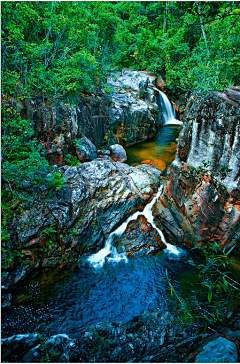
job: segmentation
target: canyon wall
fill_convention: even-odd
[[[154,207],[154,214],[159,225],[165,232],[169,240],[174,243],[184,243],[190,246],[201,244],[205,242],[218,242],[222,247],[226,245],[231,246],[240,240],[240,109],[240,87],[234,87],[222,93],[212,92],[205,98],[192,94],[188,102],[184,118],[184,125],[179,137],[176,158],[169,168],[167,183],[161,197]]]
[[[110,74],[107,80],[108,93],[103,92],[88,94],[82,94],[76,99],[74,104],[70,105],[65,101],[59,101],[54,104],[40,96],[35,97],[29,101],[19,101],[16,107],[21,116],[31,120],[37,137],[45,151],[45,155],[51,165],[64,165],[64,159],[67,154],[76,155],[75,144],[77,139],[86,136],[99,149],[118,143],[124,146],[132,145],[153,137],[155,136],[161,124],[159,107],[158,107],[155,96],[158,91],[157,87],[163,86],[163,81],[155,76],[143,71],[135,71],[126,69],[121,72]]]

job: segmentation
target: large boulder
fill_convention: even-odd
[[[95,145],[86,137],[83,137],[77,141],[76,146],[76,152],[78,159],[82,162],[92,161],[93,160],[97,158],[97,149]]]
[[[176,159],[169,167],[167,184],[162,195],[156,204],[153,212],[160,227],[164,228],[167,236],[172,242],[183,243],[191,246],[207,242],[218,242],[221,247],[232,246],[240,235],[240,140],[239,136],[240,122],[239,108],[236,104],[236,99],[231,101],[226,95],[222,96],[213,92],[204,99],[194,95],[190,96],[185,115],[184,126],[179,136]],[[235,87],[235,93],[240,93]]]
[[[121,238],[119,240],[117,246],[119,250],[119,244],[125,248],[127,255],[136,256],[140,256],[144,255],[155,254],[156,252],[166,248],[166,245],[162,242],[161,238],[158,233],[146,219],[144,215],[139,215],[137,219],[129,222],[125,231]]]
[[[156,83],[156,77],[144,71],[134,71],[129,69],[125,69],[121,72],[113,73],[108,76],[107,83],[113,88],[113,92],[111,94],[111,100],[112,102],[109,111],[110,128],[107,135],[111,138],[111,128],[116,136],[117,142],[126,146],[132,145],[145,140],[151,138],[155,135],[161,124],[161,118],[159,112],[159,108],[157,101],[158,90],[155,85]]]
[[[195,363],[238,363],[238,351],[236,345],[232,342],[222,337],[213,340],[208,343],[209,344],[204,345],[202,351],[196,356]]]
[[[51,197],[40,194],[26,205],[20,217],[13,220],[11,239],[12,249],[18,249],[24,256],[24,265],[19,264],[19,259],[14,259],[11,263],[8,275],[4,276],[4,283],[7,287],[18,284],[33,268],[48,267],[74,260],[81,256],[89,255],[100,250],[109,234],[138,209],[142,210],[147,202],[151,200],[160,183],[160,171],[151,166],[143,165],[136,167],[131,167],[123,163],[102,158],[98,158],[92,161],[84,163],[78,167],[62,167],[58,169],[66,184]]]
[[[117,144],[113,145],[112,145],[109,147],[110,153],[111,158],[116,162],[125,162],[127,159],[127,155],[125,150],[121,145]]]

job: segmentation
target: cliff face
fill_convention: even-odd
[[[104,93],[83,95],[79,96],[73,107],[64,101],[49,105],[49,101],[40,96],[33,99],[28,102],[18,102],[17,111],[25,118],[30,118],[33,124],[34,130],[39,141],[42,145],[45,151],[45,155],[51,165],[63,165],[65,156],[68,154],[75,156],[75,145],[74,140],[85,136],[89,139],[100,149],[109,145],[118,143],[124,146],[132,145],[153,137],[154,137],[160,126],[159,108],[157,104],[155,95],[158,90],[155,85],[159,85],[159,78],[146,72],[139,72],[126,69],[121,72],[109,75],[107,82],[110,91],[109,95]]]
[[[163,227],[169,239],[173,242],[182,242],[190,246],[206,242],[218,242],[221,246],[233,244],[239,238],[240,224],[240,105],[240,88],[236,87],[223,93],[212,93],[204,99],[191,95],[185,112],[184,125],[179,137],[176,160],[171,165],[168,172],[168,181],[163,193],[154,209],[154,214],[157,218],[158,223]],[[233,93],[233,99],[230,98]]]

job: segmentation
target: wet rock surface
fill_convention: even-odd
[[[227,330],[226,326],[221,328],[218,334],[213,335],[196,333],[196,329],[190,325],[186,325],[183,330],[180,324],[175,323],[176,317],[172,315],[169,311],[160,312],[156,311],[147,311],[125,324],[109,321],[100,323],[86,327],[73,338],[63,334],[50,336],[50,338],[38,336],[33,334],[21,335],[16,335],[6,339],[2,339],[2,358],[6,359],[10,362],[41,362],[47,359],[53,362],[150,362],[238,362],[237,347],[231,338],[227,339],[220,336],[222,332]],[[235,313],[228,324],[232,328],[232,322],[239,322],[239,313]],[[19,342],[25,343],[19,351]]]
[[[9,288],[22,280],[33,268],[48,267],[65,263],[80,256],[91,255],[102,248],[108,235],[137,209],[142,209],[148,201],[152,198],[160,183],[160,171],[150,166],[143,165],[138,167],[131,167],[119,162],[113,162],[109,156],[110,160],[100,158],[84,163],[78,167],[63,167],[58,170],[66,184],[51,197],[41,194],[26,206],[20,217],[13,222],[12,231],[12,248],[21,246],[21,252],[25,257],[25,264],[21,266],[17,258],[13,261],[5,278],[6,283],[2,283]]]
[[[239,175],[240,161],[239,149],[240,143],[239,135],[240,121],[239,107],[211,93],[208,97],[202,99],[192,95],[187,106],[184,125],[179,137],[176,160],[172,163],[168,171],[168,177],[167,184],[162,195],[154,208],[154,215],[160,227],[164,228],[167,236],[170,241],[179,243],[183,242],[189,246],[204,242],[218,242],[221,247],[233,245],[235,240],[239,237],[240,227],[240,179]],[[208,162],[208,166],[204,166],[203,161]],[[212,178],[207,172],[212,171]],[[240,93],[237,89],[233,91]]]
[[[151,226],[143,215],[140,215],[137,219],[129,222],[126,229],[117,245],[124,246],[127,255],[140,256],[150,254],[155,254],[156,252],[166,248],[166,245],[162,241],[157,231]],[[118,249],[121,250],[120,246]]]
[[[198,363],[238,363],[238,353],[236,345],[232,342],[222,337],[220,337],[216,339],[209,342],[208,344],[204,345],[202,350],[196,357],[195,362]]]
[[[110,153],[111,158],[116,162],[125,162],[127,160],[127,156],[126,152],[122,146],[118,144],[114,144],[116,145],[112,145],[109,147]]]
[[[13,359],[18,359],[31,348],[38,344],[38,336],[35,334],[21,334],[23,335],[18,334],[20,335],[15,335],[11,337],[3,339],[1,339],[1,346],[2,350],[1,359],[5,361],[9,356]]]

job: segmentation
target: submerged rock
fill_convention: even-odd
[[[1,306],[2,310],[5,310],[10,309],[11,305],[12,298],[12,294],[8,293],[2,293],[1,296]]]

